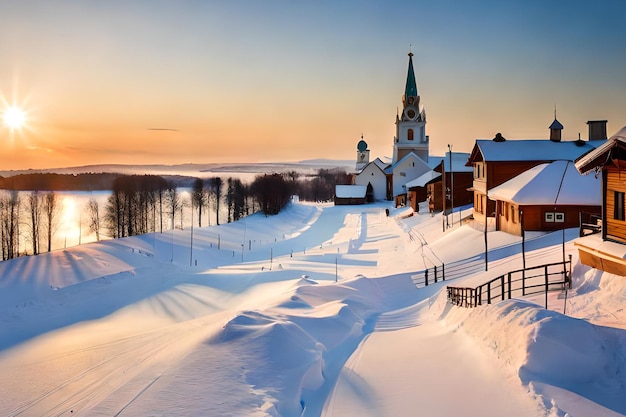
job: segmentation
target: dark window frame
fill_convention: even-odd
[[[614,220],[618,220],[622,221],[626,220],[625,213],[625,193],[620,191],[614,191],[614,211],[613,216]]]

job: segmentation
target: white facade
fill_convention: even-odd
[[[386,198],[387,182],[386,175],[381,167],[383,164],[378,157],[377,159],[364,167],[363,170],[356,175],[354,181],[355,185],[360,185],[367,186],[370,182],[373,188],[374,200],[385,200]]]
[[[393,184],[393,197],[407,193],[406,184],[411,181],[423,175],[431,170],[427,163],[420,158],[415,153],[411,152],[404,157],[392,166]]]

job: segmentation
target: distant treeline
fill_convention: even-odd
[[[113,190],[116,179],[126,176],[125,174],[113,173],[90,173],[68,174],[46,173],[29,173],[6,177],[0,176],[0,189],[24,191],[92,191]],[[193,182],[194,178],[190,177],[176,176],[168,176],[164,179],[178,186],[190,186]]]
[[[93,173],[69,174],[43,173],[29,173],[6,177],[0,177],[0,189],[27,191],[88,191],[111,190],[114,181],[121,174],[109,173]]]

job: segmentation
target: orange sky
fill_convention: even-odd
[[[258,2],[132,1],[121,3],[56,1],[47,3],[28,1],[0,3],[0,105],[16,104],[27,112],[27,125],[16,132],[0,125],[0,170],[57,167],[106,163],[141,164],[296,161],[314,158],[352,159],[362,133],[374,157],[392,155],[395,116],[405,85],[409,45],[413,51],[417,83],[427,115],[432,154],[444,154],[449,142],[455,151],[469,151],[476,138],[491,138],[498,131],[508,138],[546,138],[556,104],[565,139],[587,138],[586,120],[607,119],[609,135],[626,125],[625,26],[619,20],[623,7],[620,2],[605,2],[601,10],[578,0],[567,3],[567,10],[540,1],[487,3],[479,7],[447,0],[433,5],[406,0],[386,6],[375,1],[303,4],[286,1]]]

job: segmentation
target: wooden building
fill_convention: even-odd
[[[556,161],[554,162],[541,164],[528,170],[497,187],[490,190],[488,197],[496,203],[496,229],[521,236],[524,231],[551,231],[578,227],[581,212],[599,215],[601,210],[601,204],[600,179],[594,176],[583,176],[576,169],[572,161]]]
[[[530,139],[522,140],[507,140],[499,133],[491,140],[477,140],[466,165],[473,167],[473,181],[471,189],[473,193],[474,217],[478,222],[484,222],[486,217],[492,217],[496,215],[496,202],[487,196],[490,190],[508,181],[514,177],[540,164],[560,160],[571,161],[603,144],[605,140],[575,141],[560,141],[560,134],[550,134],[553,139],[537,140]],[[562,125],[554,123],[550,126],[552,131]]]
[[[473,196],[471,189],[473,181],[473,168],[466,165],[469,155],[468,153],[463,153],[453,152],[451,159],[448,151],[444,157],[430,157],[429,164],[433,169],[412,181],[406,184],[408,192],[408,198],[414,211],[418,211],[419,203],[425,201],[429,193],[433,196],[433,200],[435,207],[435,211],[449,210],[452,206],[459,207],[472,204]],[[449,190],[453,190],[451,196]]]
[[[578,248],[581,262],[594,268],[621,275],[626,277],[626,142],[626,125],[601,146],[585,155],[581,156],[576,162],[576,168],[583,174],[593,175],[602,172],[602,210],[601,233],[583,237],[576,240],[575,244]]]

